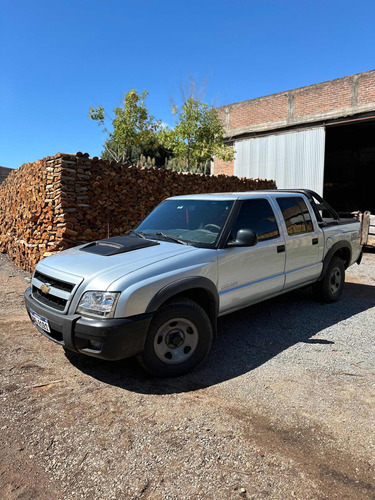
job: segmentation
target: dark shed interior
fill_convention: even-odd
[[[375,211],[375,120],[367,120],[345,124],[326,127],[325,167],[324,180],[324,197],[339,213],[344,214],[357,210],[361,211],[370,210],[374,215]]]

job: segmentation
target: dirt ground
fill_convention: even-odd
[[[44,338],[30,323],[23,305],[26,273],[17,269],[5,255],[0,255],[0,498],[5,499],[241,499],[375,499],[374,463],[375,459],[374,421],[375,301],[375,254],[367,253],[361,266],[355,265],[349,270],[344,295],[338,303],[325,306],[314,301],[310,290],[301,290],[227,316],[219,320],[219,336],[205,365],[188,376],[165,380],[152,379],[133,359],[112,363],[72,354],[67,357],[61,347]]]

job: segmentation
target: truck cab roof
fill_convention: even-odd
[[[186,200],[190,199],[201,200],[239,200],[252,198],[257,197],[263,197],[269,195],[273,195],[304,194],[307,198],[311,200],[312,196],[319,200],[320,196],[316,193],[310,190],[306,189],[290,189],[288,190],[260,190],[240,192],[211,193],[197,194],[182,195],[170,197],[169,196],[168,200]]]

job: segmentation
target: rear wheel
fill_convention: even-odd
[[[144,350],[138,359],[143,367],[153,375],[160,377],[171,377],[184,374],[195,368],[204,361],[210,349],[212,342],[212,327],[206,312],[195,302],[185,297],[168,302],[156,313],[148,332]]]
[[[314,294],[318,300],[328,303],[336,302],[341,297],[343,290],[345,279],[345,269],[344,262],[338,257],[334,257],[329,264],[322,280],[313,285],[313,290]]]

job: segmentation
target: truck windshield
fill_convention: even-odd
[[[166,200],[154,209],[138,226],[136,230],[147,238],[164,239],[167,241],[183,242],[197,247],[214,248],[220,236],[233,204],[233,201],[188,200]],[[168,239],[168,236],[173,237]]]

